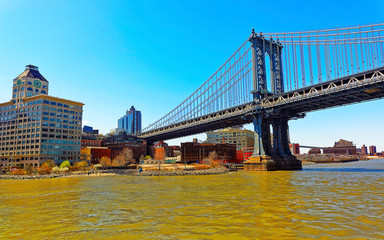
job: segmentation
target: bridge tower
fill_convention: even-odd
[[[292,118],[297,117],[289,113],[278,111],[267,111],[260,109],[252,115],[255,133],[255,141],[254,152],[248,161],[244,162],[244,169],[249,171],[256,170],[262,171],[269,170],[298,170],[302,169],[301,163],[297,158],[293,156],[290,150],[289,145],[288,120]],[[261,102],[261,99],[272,95],[276,95],[284,92],[283,74],[281,54],[283,46],[279,42],[272,39],[265,39],[262,34],[256,34],[253,29],[249,39],[252,49],[252,65],[253,89],[252,94],[255,102]],[[270,81],[272,92],[268,92],[268,79],[266,79],[266,68],[265,57],[267,53],[269,56],[271,77]],[[270,126],[272,126],[273,132],[273,142],[271,138]]]

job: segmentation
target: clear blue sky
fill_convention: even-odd
[[[84,124],[90,125],[104,133],[117,126],[117,121],[131,105],[142,111],[144,127],[167,113],[196,89],[247,39],[253,27],[258,32],[280,32],[321,29],[378,23],[384,21],[384,0],[350,1],[327,0],[323,1],[224,1],[155,1],[143,0],[139,1],[41,0],[0,0],[0,102],[10,101],[12,79],[22,72],[27,64],[37,65],[43,75],[50,83],[50,95],[69,99],[85,103],[84,110]],[[359,148],[362,144],[378,146],[378,150],[384,150],[383,132],[384,126],[383,100],[377,100],[372,102],[309,113],[305,119],[290,122],[291,141],[306,145],[329,146],[341,138],[353,141]],[[199,139],[204,139],[206,135],[200,135]],[[191,140],[190,136],[182,140]],[[171,143],[180,142],[174,139]]]

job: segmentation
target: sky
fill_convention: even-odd
[[[24,71],[25,65],[32,64],[38,66],[41,74],[50,82],[50,95],[84,103],[83,124],[92,126],[104,134],[117,127],[117,121],[132,106],[141,111],[143,120],[143,128],[159,119],[175,107],[186,98],[217,70],[250,35],[252,28],[257,32],[281,32],[315,30],[371,24],[384,22],[384,0],[348,1],[327,0],[321,1],[276,0],[272,1],[261,0],[247,1],[192,1],[184,0],[176,1],[132,0],[128,1],[66,0],[0,0],[0,103],[11,100],[12,80]],[[376,145],[379,151],[384,151],[383,135],[384,131],[384,99],[309,113],[304,119],[290,121],[290,140],[302,145],[319,146],[331,146],[340,139],[352,141],[359,147],[363,144],[368,145]],[[168,141],[171,145],[190,140],[195,136],[189,136],[184,138]],[[196,137],[205,141],[206,134],[201,134]],[[252,129],[252,125],[245,125],[247,129]]]

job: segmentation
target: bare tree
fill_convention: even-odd
[[[108,157],[107,156],[103,156],[100,160],[100,164],[104,167],[111,166],[111,159]]]

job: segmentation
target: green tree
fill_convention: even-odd
[[[69,168],[71,165],[69,161],[67,160],[65,161],[64,161],[60,164],[60,168],[65,168],[65,167]]]

